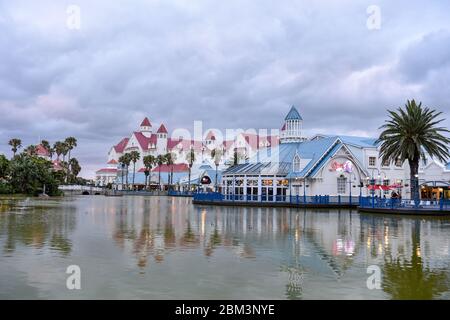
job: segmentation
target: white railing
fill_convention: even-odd
[[[59,185],[59,190],[66,191],[81,191],[79,192],[86,191],[91,191],[98,192],[103,190],[102,188],[98,187],[91,186],[73,185],[61,185],[60,187]]]

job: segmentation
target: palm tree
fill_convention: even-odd
[[[243,157],[241,153],[239,152],[237,148],[234,148],[233,155],[231,162],[232,162],[232,166],[238,165],[240,161]]]
[[[405,106],[405,109],[399,108],[395,111],[388,110],[389,114],[389,119],[385,121],[386,123],[379,128],[383,130],[376,143],[381,143],[380,148],[380,155],[382,158],[382,162],[392,162],[408,160],[410,168],[410,175],[411,197],[417,201],[419,198],[418,173],[420,158],[423,157],[425,152],[430,156],[438,159],[444,163],[450,156],[448,146],[450,139],[441,134],[450,132],[447,128],[436,126],[445,119],[436,120],[443,113],[432,110],[427,107],[422,107],[422,103],[416,104],[415,100],[408,101]]]
[[[60,155],[63,154],[64,150],[64,146],[63,142],[59,141],[58,141],[56,142],[55,142],[53,147],[55,154],[56,152],[57,157],[57,161],[61,160],[60,159]]]
[[[127,159],[126,159],[125,155],[121,155],[123,156],[120,156],[118,160],[121,165],[122,171],[121,169],[122,185],[122,190],[124,190],[124,170],[125,172],[126,163]]]
[[[170,153],[170,152],[165,155],[165,161],[169,168],[170,165],[170,172],[168,169],[168,181],[169,189],[172,184],[173,176],[173,165],[176,159],[176,155],[174,153]]]
[[[73,137],[67,137],[64,142],[66,144],[68,151],[68,161],[70,164],[71,156],[71,150],[73,150],[77,145],[77,139]]]
[[[147,184],[148,182],[147,180],[150,173],[154,164],[156,163],[156,158],[152,155],[148,155],[143,158],[143,162],[145,167],[145,188],[147,188]],[[151,181],[151,178],[150,179]]]
[[[121,163],[125,164],[126,170],[126,184],[128,190],[128,169],[131,162],[131,157],[129,153],[126,153],[121,157],[122,159]]]
[[[218,189],[218,166],[220,165],[223,154],[223,153],[222,149],[218,148],[216,148],[211,151],[211,157],[214,161],[215,167],[216,168],[215,175],[215,190],[217,193]]]
[[[69,147],[68,147],[67,143],[63,142],[61,142],[61,151],[63,152],[61,152],[63,156],[63,161],[65,161],[66,155],[67,155],[69,151]]]
[[[33,145],[32,145],[28,146],[28,147],[24,149],[24,152],[31,156],[35,156],[37,153],[37,146]]]
[[[158,166],[158,185],[159,191],[161,188],[161,166],[165,163],[165,159],[166,160],[164,155],[158,155],[156,158],[156,162]]]
[[[13,157],[15,157],[17,151],[22,147],[22,143],[21,139],[14,138],[10,140],[9,140],[8,144],[12,147],[11,149],[13,153]]]
[[[140,158],[140,153],[137,151],[132,151],[129,153],[131,162],[133,162],[133,172],[132,187],[134,191],[135,185],[135,175],[136,163]]]
[[[191,181],[191,173],[192,167],[195,161],[195,153],[193,148],[190,148],[190,149],[186,156],[186,160],[188,163],[189,168],[188,181],[188,192],[190,191]]]
[[[71,158],[69,161],[70,170],[71,174],[71,178],[72,178],[75,180],[81,170],[81,166],[79,164],[78,160],[75,158]]]

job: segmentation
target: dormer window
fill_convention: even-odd
[[[300,172],[301,170],[301,163],[300,158],[298,154],[296,154],[293,161],[293,171],[296,172]]]

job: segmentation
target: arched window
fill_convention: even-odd
[[[301,170],[301,163],[300,158],[298,154],[296,154],[293,161],[293,171],[296,172],[300,172]]]

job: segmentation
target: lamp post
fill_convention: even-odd
[[[351,204],[352,192],[352,174],[354,177],[354,173],[352,172],[348,172],[349,174],[349,200]]]
[[[306,203],[306,186],[307,180],[306,176],[303,180],[303,184],[304,194],[303,196],[304,200],[305,205]]]
[[[122,168],[121,172],[122,192],[124,189],[124,175],[125,165],[123,162],[121,165],[121,170]]]
[[[383,184],[384,185],[384,181],[386,180],[387,176],[385,172],[381,171],[380,173],[379,171],[380,186],[380,188]],[[385,175],[384,176],[384,178],[385,179],[381,180],[381,174]],[[381,190],[383,189],[380,189],[380,198],[382,198]],[[383,183],[382,182],[383,180]]]

